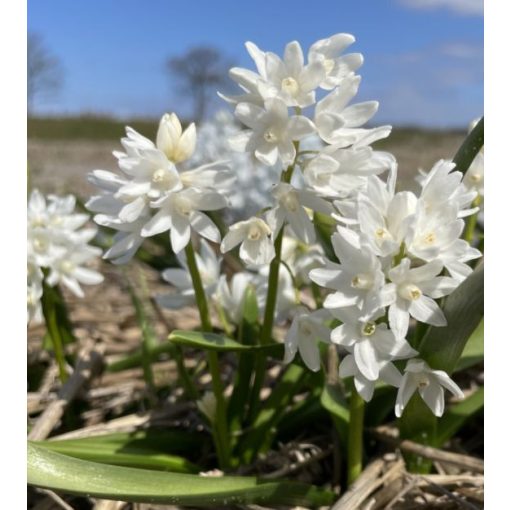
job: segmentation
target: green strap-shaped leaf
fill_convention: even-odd
[[[320,401],[322,405],[330,414],[337,430],[341,441],[344,447],[346,446],[348,434],[350,414],[349,406],[341,392],[338,384],[325,384],[321,396]]]
[[[157,450],[137,445],[130,444],[129,439],[126,443],[110,442],[103,439],[98,441],[93,438],[53,441],[43,441],[35,443],[49,450],[80,459],[106,464],[183,473],[197,473],[201,470],[195,465],[184,458],[174,455],[167,454]]]
[[[447,441],[461,428],[464,423],[479,412],[484,407],[484,389],[482,386],[466,399],[453,406],[447,411],[443,417],[438,420],[436,444],[439,448]]]
[[[196,506],[206,508],[231,505],[259,504],[264,505],[298,505],[310,508],[331,504],[336,496],[332,493],[307,484],[288,482],[263,482],[251,477],[208,477],[107,465],[78,459],[57,453],[29,442],[28,447],[28,484],[60,492],[123,501]]]
[[[468,340],[465,346],[461,356],[455,367],[454,372],[457,372],[463,370],[479,363],[484,360],[484,321],[482,320],[477,327]]]
[[[224,351],[237,352],[252,352],[263,351],[270,355],[281,358],[283,355],[284,348],[283,344],[274,343],[266,345],[244,345],[226,336],[218,334],[206,332],[192,331],[174,330],[169,337],[170,341],[176,344],[202,349],[216,351],[220,352]]]
[[[473,160],[483,146],[484,144],[484,118],[482,117],[478,123],[468,135],[454,157],[453,161],[456,165],[456,169],[464,173],[468,170]]]
[[[483,317],[484,299],[484,272],[482,263],[475,270],[446,300],[443,310],[447,320],[447,326],[441,327],[430,327],[421,342],[419,348],[420,356],[434,369],[452,373],[465,347],[468,340],[479,324]]]

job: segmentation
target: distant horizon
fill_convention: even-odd
[[[111,113],[89,112],[83,112],[81,113],[47,113],[43,114],[27,115],[27,120],[56,120],[64,120],[85,119],[111,121],[119,123],[140,122],[154,122],[156,128],[161,116],[145,114],[147,115],[119,116]],[[456,132],[466,132],[466,126],[462,124],[447,126],[438,126],[414,124],[396,123],[384,123],[391,124],[392,128],[413,130]],[[184,124],[194,122],[200,125],[190,117],[180,116],[181,120]],[[213,120],[214,114],[204,119],[202,123]],[[376,127],[369,123],[366,127]]]

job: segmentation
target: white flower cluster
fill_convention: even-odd
[[[94,196],[86,204],[88,209],[96,213],[94,219],[98,224],[118,231],[114,237],[114,244],[103,256],[118,264],[128,262],[140,246],[145,238],[168,231],[173,252],[178,253],[190,242],[191,230],[212,241],[219,242],[221,238],[218,228],[204,212],[220,210],[229,204],[225,194],[229,189],[233,179],[228,165],[223,161],[203,165],[193,169],[185,169],[181,164],[190,158],[196,145],[196,134],[195,125],[191,124],[183,131],[179,119],[173,114],[166,114],[161,118],[155,144],[132,129],[126,128],[127,136],[120,141],[126,152],[115,152],[121,175],[102,170],[94,170],[89,176],[89,180],[104,192],[100,195]]]
[[[343,323],[332,331],[329,337],[317,337],[339,346],[347,353],[340,365],[339,372],[342,377],[354,376],[355,388],[366,401],[372,399],[375,383],[380,380],[399,388],[395,412],[399,417],[416,388],[435,415],[442,415],[444,407],[444,387],[461,397],[463,393],[444,372],[431,370],[406,340],[411,319],[438,327],[446,325],[446,318],[435,300],[451,293],[473,270],[467,263],[482,254],[459,237],[464,229],[463,217],[477,210],[470,208],[477,192],[468,190],[462,181],[462,173],[454,170],[454,163],[440,160],[421,181],[421,193],[417,196],[409,191],[395,192],[395,180],[392,174],[386,183],[374,175],[368,178],[366,188],[359,191],[352,201],[334,202],[340,213],[334,216],[339,222],[331,240],[338,263],[328,261],[323,267],[312,270],[309,276],[316,284],[334,291],[326,297],[324,308]],[[316,342],[313,354],[310,345],[300,354],[310,368],[318,370],[318,346]],[[403,378],[393,363],[395,360],[413,358],[408,361]],[[288,338],[289,352],[295,351],[296,338]]]
[[[41,319],[40,300],[42,296],[44,278],[48,285],[53,286],[61,283],[78,297],[83,297],[83,291],[80,284],[97,284],[103,281],[103,275],[84,266],[90,261],[101,254],[101,249],[88,244],[96,234],[96,228],[82,228],[90,217],[85,214],[75,213],[75,196],[58,197],[51,195],[46,198],[37,190],[33,190],[29,198],[27,208],[27,242],[28,246],[27,269],[27,307],[28,321]],[[46,278],[42,270],[46,271]]]
[[[368,176],[379,174],[396,166],[391,154],[372,150],[369,144],[390,134],[390,126],[370,129],[361,127],[377,112],[378,103],[373,101],[348,105],[359,89],[360,77],[354,74],[363,61],[360,54],[341,54],[355,40],[350,34],[337,34],[329,38],[318,41],[310,47],[306,64],[300,44],[294,40],[285,47],[283,59],[271,52],[265,52],[249,41],[246,46],[258,72],[234,67],[229,74],[241,87],[243,94],[236,96],[221,96],[235,106],[235,115],[246,128],[231,139],[232,148],[250,153],[264,165],[279,167],[281,181],[272,188],[274,206],[261,217],[252,217],[231,226],[221,245],[223,254],[240,244],[240,257],[247,265],[267,265],[275,256],[274,243],[276,237],[285,225],[289,225],[294,235],[304,243],[310,244],[315,241],[315,230],[310,217],[310,211],[330,215],[334,212],[331,200],[349,196],[366,183]],[[300,142],[307,137],[319,138],[322,142],[320,150],[300,151]],[[303,107],[312,110],[310,117],[303,115]]]

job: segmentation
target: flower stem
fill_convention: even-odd
[[[478,213],[475,213],[467,218],[463,238],[470,244],[472,244],[476,230],[478,215]],[[480,198],[478,195],[474,200],[472,206],[477,208],[480,204]]]
[[[348,438],[348,448],[347,469],[348,485],[350,485],[355,481],[362,471],[363,437],[364,409],[365,403],[353,385],[350,401],[350,414]]]
[[[218,460],[221,468],[224,469],[228,467],[230,463],[229,443],[228,436],[226,418],[226,407],[221,380],[220,371],[217,352],[211,351],[207,351],[207,357],[212,379],[213,392],[216,400],[216,409],[214,423],[212,423],[213,433]],[[211,332],[212,328],[207,301],[198,267],[196,263],[195,255],[191,241],[190,241],[185,249],[186,258],[189,271],[191,276],[203,331],[207,332]]]
[[[43,282],[43,295],[41,301],[43,313],[48,333],[51,340],[58,368],[60,380],[61,380],[62,384],[66,382],[68,375],[66,369],[66,363],[65,359],[62,335],[59,327],[54,290]]]

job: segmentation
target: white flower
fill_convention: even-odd
[[[405,257],[399,265],[391,269],[388,276],[392,283],[387,284],[387,292],[392,294],[392,303],[389,309],[389,320],[391,328],[398,337],[405,337],[408,330],[410,316],[422,322],[436,326],[447,326],[446,318],[434,299],[448,295],[458,286],[458,282],[450,277],[437,277],[444,266],[440,261],[436,260],[415,268],[411,268],[411,260]]]
[[[382,362],[390,360],[408,358],[419,354],[408,343],[404,338],[397,337],[384,323],[375,324],[376,317],[369,321],[361,320],[358,308],[352,307],[334,311],[329,310],[335,317],[342,320],[343,324],[331,331],[331,342],[343,347],[354,356],[354,360],[361,374],[370,381],[377,381]]]
[[[297,291],[294,285],[294,281],[293,276],[285,265],[281,264],[278,273],[278,283],[274,318],[277,323],[285,321],[296,307],[297,297]],[[259,268],[258,273],[254,276],[253,281],[256,287],[256,293],[260,316],[264,317],[267,299],[268,283],[268,278],[270,269],[269,265],[265,265]]]
[[[170,230],[170,240],[174,253],[179,253],[189,243],[192,229],[202,236],[214,242],[220,242],[221,236],[218,229],[211,219],[200,211],[209,211],[221,209],[227,205],[226,199],[218,193],[210,191],[200,192],[193,188],[187,188],[181,191],[169,194],[160,201],[153,203],[154,207],[158,206],[159,210],[146,224],[141,231],[142,237],[149,237]]]
[[[241,122],[251,129],[242,132],[231,140],[233,150],[254,152],[255,157],[265,165],[272,166],[280,159],[284,167],[290,165],[294,160],[296,153],[293,141],[298,141],[315,132],[313,124],[308,118],[300,115],[295,115],[289,118],[287,106],[280,98],[265,99],[264,108],[250,103],[239,103],[236,108],[235,113]]]
[[[240,251],[240,258],[247,264],[252,264],[256,266],[267,264],[275,257],[275,250],[271,238],[272,231],[265,221],[257,217],[253,217],[245,221],[242,221],[230,226],[229,231],[224,238],[221,244],[221,252],[224,253],[229,251],[239,244],[241,244]]]
[[[427,405],[436,416],[442,416],[444,411],[444,387],[459,398],[464,398],[464,395],[460,388],[451,379],[446,372],[439,370],[432,370],[422,359],[413,359],[408,361],[404,373],[398,392],[395,408],[395,413],[397,417],[401,417],[404,409],[414,392],[418,389],[420,395]]]
[[[299,242],[296,238],[289,236],[283,236],[282,251],[281,257],[287,264],[290,268],[296,279],[298,284],[310,284],[309,274],[311,270],[325,265],[326,261],[323,248],[320,244],[307,244]]]
[[[303,242],[309,244],[315,242],[315,229],[313,224],[310,219],[305,207],[329,216],[333,211],[332,206],[324,200],[318,197],[311,190],[300,190],[287,183],[280,182],[273,187],[272,194],[277,201],[277,206],[269,211],[267,215],[268,222],[271,226],[274,232],[274,236],[277,236],[279,232],[286,222],[290,225],[295,235]]]
[[[358,220],[363,239],[377,255],[383,257],[395,255],[400,251],[401,245],[407,235],[417,207],[417,199],[413,193],[404,191],[393,195],[376,176],[368,179],[366,192],[359,195],[358,200]]]
[[[470,206],[477,194],[475,190],[468,191],[461,181],[464,175],[459,171],[454,171],[455,165],[452,161],[439,160],[433,167],[428,174],[425,174],[420,180],[422,190],[419,199],[424,205],[426,212],[441,210],[446,204],[457,208],[459,218],[472,214],[478,210]]]
[[[301,357],[308,368],[313,371],[318,371],[320,368],[320,354],[318,345],[318,341],[329,342],[329,329],[324,325],[324,321],[327,317],[322,309],[311,313],[303,307],[299,307],[285,338],[285,351],[284,362],[288,363],[293,360],[298,349]]]
[[[284,101],[287,106],[307,107],[315,102],[315,90],[325,78],[326,72],[322,63],[318,61],[313,61],[304,66],[304,56],[300,45],[296,40],[286,44],[283,60],[275,54],[270,52],[265,53],[264,72],[264,78],[258,82],[259,93],[265,98],[277,97]]]
[[[156,144],[158,149],[164,153],[171,162],[175,163],[179,163],[189,158],[193,154],[196,143],[196,131],[195,124],[191,123],[183,133],[180,121],[175,113],[169,114],[167,113],[161,118],[157,134],[157,139]]]
[[[319,285],[337,291],[328,295],[324,303],[324,307],[329,309],[356,306],[363,318],[367,319],[379,309],[389,304],[388,292],[384,293],[385,278],[379,260],[367,246],[360,243],[359,236],[354,232],[343,227],[337,227],[337,231],[332,235],[332,242],[335,253],[342,263],[338,264],[328,261],[324,268],[313,269],[310,273],[310,279]]]
[[[244,300],[248,286],[254,284],[254,274],[246,272],[234,273],[229,283],[225,275],[221,275],[214,298],[226,313],[228,318],[232,323],[237,325],[241,322],[243,315]]]
[[[175,167],[162,152],[156,149],[145,149],[140,152],[140,156],[135,158],[125,158],[120,160],[119,166],[132,178],[117,190],[114,197],[125,203],[118,215],[121,220],[125,222],[135,221],[140,215],[147,211],[149,200],[157,200],[171,192],[180,190],[183,186]],[[127,164],[129,161],[129,169]]]
[[[441,209],[434,211],[426,212],[422,202],[419,201],[414,220],[411,224],[405,240],[407,251],[414,256],[426,261],[431,261],[437,259],[442,260],[442,254],[448,251],[449,247],[458,239],[462,232],[464,227],[464,222],[457,218],[457,209],[453,206],[444,205]]]
[[[101,283],[105,278],[97,272],[82,265],[101,254],[101,249],[89,246],[83,247],[79,250],[74,249],[66,252],[56,258],[51,267],[50,272],[47,278],[47,283],[52,286],[62,283],[78,297],[84,297],[80,284],[91,285]]]
[[[167,269],[162,272],[162,278],[177,289],[175,293],[157,296],[156,299],[159,304],[165,308],[174,309],[179,309],[194,302],[195,300],[195,293],[190,273],[186,261],[181,252],[177,257],[182,268],[171,268]],[[195,258],[197,266],[202,282],[205,294],[209,297],[215,293],[218,287],[220,276],[220,269],[221,261],[207,242],[202,239],[200,241],[200,252],[195,254]]]
[[[356,40],[351,34],[339,33],[316,42],[310,47],[308,54],[308,58],[310,62],[320,62],[324,69],[326,75],[324,80],[320,83],[320,87],[327,90],[331,90],[341,82],[341,79],[357,70],[363,64],[363,56],[359,53],[353,53],[341,56],[339,55]]]
[[[361,373],[356,363],[353,355],[349,354],[343,358],[339,366],[339,376],[345,378],[353,376],[355,388],[362,398],[367,402],[372,398],[376,382],[368,379]],[[377,361],[379,377],[386,383],[396,387],[399,387],[402,378],[403,377],[391,361]]]
[[[142,229],[149,219],[149,216],[141,216],[135,222],[125,223],[117,218],[102,214],[99,214],[94,217],[94,221],[99,225],[106,226],[118,231],[113,237],[113,242],[111,247],[104,253],[103,258],[111,260],[112,263],[118,265],[127,263],[134,255],[145,239],[141,234]]]
[[[371,101],[346,106],[357,93],[361,77],[353,75],[349,75],[341,80],[340,84],[329,94],[318,102],[315,109],[314,123],[320,136],[325,142],[342,147],[346,147],[355,143],[370,131],[361,127],[377,112],[379,102]]]
[[[43,293],[43,273],[39,266],[32,261],[29,257],[27,261],[27,323],[34,320],[38,321],[42,316],[40,300]]]

